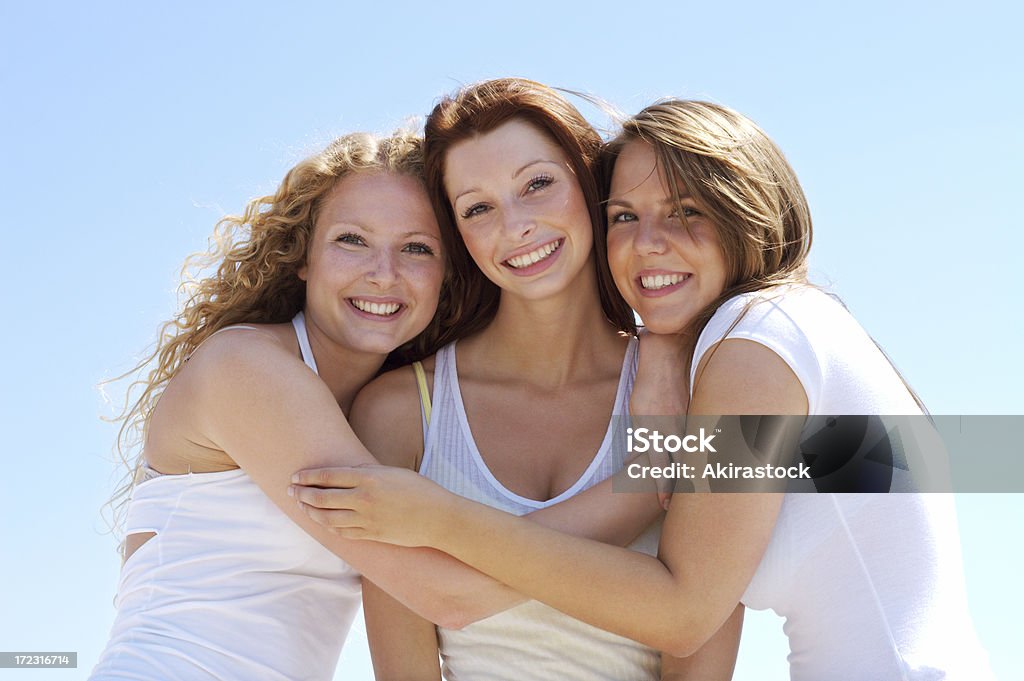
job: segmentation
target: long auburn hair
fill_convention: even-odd
[[[577,109],[556,91],[540,83],[520,78],[505,78],[486,81],[466,87],[439,101],[425,122],[424,158],[427,189],[440,225],[443,244],[451,265],[449,284],[459,307],[452,316],[453,322],[443,333],[446,342],[480,331],[493,321],[500,299],[500,289],[483,274],[473,261],[457,229],[454,212],[444,185],[447,152],[454,144],[488,132],[513,119],[525,120],[551,137],[565,152],[586,201],[593,231],[592,259],[596,268],[600,301],[605,315],[619,330],[634,333],[636,329],[633,313],[615,286],[607,262],[606,221],[601,202],[602,176],[601,153],[602,139]]]
[[[322,203],[339,181],[350,174],[383,172],[423,179],[422,137],[404,129],[384,138],[366,133],[353,133],[337,139],[320,152],[290,168],[275,193],[251,200],[241,215],[227,215],[216,224],[208,251],[189,255],[182,269],[184,303],[173,319],[162,325],[154,349],[132,369],[106,383],[134,377],[127,389],[115,449],[128,470],[108,504],[112,528],[118,531],[128,497],[144,461],[142,454],[152,414],[164,389],[189,357],[210,336],[226,326],[242,323],[282,323],[291,320],[305,305],[306,285],[297,272],[305,264],[309,245]],[[426,330],[388,356],[385,366],[397,366],[428,356],[440,347],[441,330],[453,307],[450,295],[443,288],[437,312]],[[199,274],[213,268],[213,273],[198,279]]]

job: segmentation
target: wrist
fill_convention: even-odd
[[[457,550],[461,533],[467,524],[467,519],[472,518],[472,514],[465,508],[470,503],[467,499],[452,493],[444,495],[435,508],[436,512],[432,514],[434,520],[428,524],[426,535],[428,545],[449,554],[454,555]]]

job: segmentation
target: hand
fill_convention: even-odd
[[[365,465],[356,467],[340,467],[302,470],[293,476],[289,493],[312,519],[347,539],[371,540],[409,547],[433,545],[433,537],[438,537],[444,530],[444,512],[459,499],[428,479],[410,470],[380,465]]]
[[[641,332],[639,339],[639,352],[638,367],[630,402],[630,412],[635,416],[677,416],[686,414],[689,401],[689,385],[687,345],[683,336],[672,334],[656,334]]]
[[[653,334],[642,329],[639,338],[639,353],[638,368],[630,401],[630,409],[634,428],[646,428],[663,432],[674,432],[686,415],[689,402],[687,363],[687,345],[683,336],[672,334]],[[674,482],[669,479],[656,479],[656,486],[660,505],[667,511],[670,503]],[[650,465],[662,467],[670,463],[668,453],[649,452],[646,456]]]

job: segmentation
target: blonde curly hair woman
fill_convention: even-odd
[[[360,571],[426,616],[444,620],[465,592],[477,603],[481,591],[507,599],[509,591],[435,551],[402,551],[346,541],[310,520],[286,493],[292,472],[307,465],[374,463],[346,422],[356,392],[389,361],[398,364],[430,354],[460,329],[448,297],[439,298],[447,267],[437,225],[423,184],[421,139],[408,132],[381,139],[364,133],[345,136],[289,171],[275,194],[252,201],[241,216],[224,218],[217,226],[214,248],[198,259],[199,268],[217,266],[211,275],[197,281],[178,316],[164,325],[155,351],[136,368],[141,394],[125,412],[117,448],[125,455],[136,452],[131,475],[113,501],[126,535],[112,636],[91,678],[217,678],[330,679],[360,597]],[[409,564],[417,565],[418,580],[408,579]]]

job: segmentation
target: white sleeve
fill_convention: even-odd
[[[721,341],[730,338],[750,340],[765,346],[782,358],[798,378],[807,396],[809,413],[815,414],[820,401],[823,380],[821,366],[809,340],[791,313],[802,308],[801,294],[785,290],[745,294],[729,299],[717,310],[699,336],[690,369],[690,394],[692,399],[696,371],[704,355]]]

